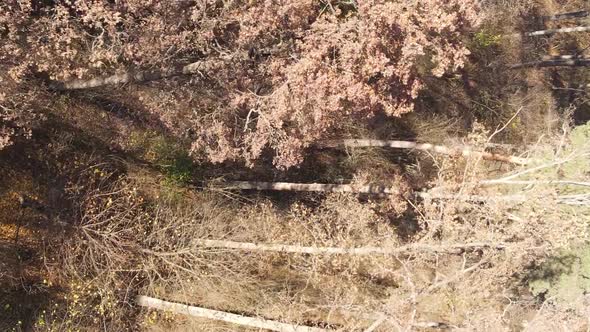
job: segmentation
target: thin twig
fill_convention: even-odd
[[[502,178],[496,180],[499,181],[503,181],[510,180],[523,175],[535,172],[539,170],[556,166],[566,163],[574,159],[574,154],[572,153],[565,158],[560,160],[554,161],[533,167]]]
[[[487,259],[481,259],[480,261],[474,264],[468,268],[462,270],[451,277],[441,281],[432,285],[427,288],[420,291],[420,294],[428,294],[435,290],[436,289],[444,286],[450,283],[455,281],[460,278],[464,275],[475,270],[482,265],[487,262]]]
[[[383,322],[387,320],[387,319],[385,316],[378,319],[370,326],[366,329],[365,328],[364,332],[372,332],[380,326]]]
[[[494,133],[488,137],[487,141],[488,143],[498,134],[505,130],[508,126],[521,112],[524,108],[525,107],[520,107],[513,115],[501,128],[497,129],[496,129]]]

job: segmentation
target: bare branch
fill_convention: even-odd
[[[481,259],[480,261],[474,264],[468,268],[463,269],[454,275],[448,278],[438,282],[432,285],[427,288],[420,291],[420,294],[428,294],[438,288],[442,287],[459,279],[463,276],[475,270],[483,264],[489,261],[486,259]]]
[[[572,161],[576,157],[573,153],[564,158],[556,161],[552,161],[547,163],[536,166],[532,168],[526,169],[499,179],[496,179],[499,181],[510,180],[526,174],[533,173],[540,170],[553,167],[556,166]]]
[[[380,325],[384,323],[384,322],[388,319],[384,316],[376,320],[375,321],[375,322],[366,329],[365,328],[364,332],[372,332],[376,330]]]

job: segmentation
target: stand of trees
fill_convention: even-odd
[[[590,200],[590,124],[584,124],[590,103],[587,96],[588,26],[580,22],[589,16],[583,1],[425,0],[0,0],[0,331],[199,331],[249,329],[312,332],[335,331],[492,330],[587,330],[590,286],[587,279]],[[559,7],[580,10],[556,12]]]

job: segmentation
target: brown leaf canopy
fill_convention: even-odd
[[[325,1],[309,0],[295,1],[273,0],[227,1],[131,1],[57,1],[52,6],[23,1],[10,1],[0,5],[0,32],[4,37],[1,42],[0,62],[11,74],[12,80],[19,81],[31,70],[48,74],[53,79],[83,78],[135,68],[161,69],[201,59],[225,59],[227,65],[213,73],[207,73],[212,81],[193,86],[195,90],[209,90],[217,97],[200,110],[194,125],[196,134],[192,150],[195,157],[214,162],[241,160],[251,165],[265,153],[271,153],[278,168],[288,168],[301,163],[306,149],[317,141],[335,135],[345,119],[362,122],[380,111],[392,117],[411,112],[422,85],[421,76],[426,75],[440,76],[463,66],[469,51],[462,42],[463,35],[480,21],[476,0],[415,1],[403,0]]]

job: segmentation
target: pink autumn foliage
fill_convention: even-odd
[[[198,83],[182,81],[176,85],[164,86],[190,95],[191,103],[183,101],[163,109],[161,98],[147,96],[142,99],[146,109],[162,118],[172,132],[179,135],[191,131],[194,142],[191,150],[194,157],[212,162],[241,161],[251,166],[264,156],[271,156],[276,167],[283,169],[297,165],[303,160],[305,150],[318,141],[335,135],[345,121],[365,121],[380,112],[393,117],[413,111],[414,103],[422,88],[424,75],[440,76],[463,66],[469,53],[463,42],[466,33],[479,23],[477,0],[346,0],[241,0],[155,1],[147,0],[107,1],[55,1],[50,4],[23,0],[7,0],[0,5],[0,65],[15,85],[22,84],[27,76],[42,74],[52,79],[67,80],[75,78],[85,79],[135,69],[161,69],[198,60],[213,60],[225,63],[219,70],[201,75]],[[177,115],[194,109],[194,114],[186,118]]]
[[[238,45],[262,44],[268,47],[274,43],[276,53],[257,64],[258,74],[263,73],[270,87],[265,95],[248,92],[236,94],[225,113],[241,111],[240,126],[234,126],[235,117],[225,117],[225,126],[215,125],[219,132],[212,132],[213,128],[207,128],[204,135],[193,144],[193,152],[205,152],[211,160],[217,162],[228,159],[243,159],[250,165],[261,156],[266,149],[273,151],[275,165],[279,168],[293,167],[302,161],[305,149],[329,135],[342,123],[342,118],[367,119],[379,111],[391,116],[398,116],[412,111],[422,85],[419,70],[426,68],[434,77],[463,67],[469,52],[461,40],[467,30],[478,24],[477,0],[458,0],[392,1],[376,0],[358,1],[357,5],[341,6],[324,3],[323,7],[314,1],[259,1],[241,15]],[[217,142],[217,149],[211,149],[211,142]]]

